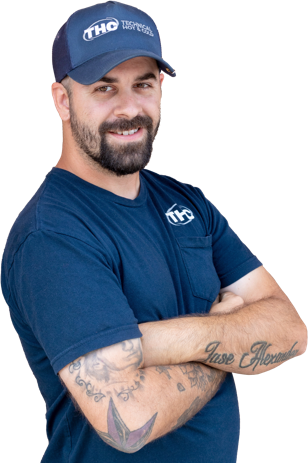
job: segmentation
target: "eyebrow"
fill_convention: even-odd
[[[142,81],[151,79],[156,80],[157,80],[157,78],[154,73],[150,72],[149,72],[145,74],[137,77],[134,82],[138,81]],[[119,82],[117,78],[113,78],[105,76],[98,81],[111,84],[113,83],[117,83]]]

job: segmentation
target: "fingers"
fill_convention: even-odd
[[[230,291],[226,291],[222,293],[220,293],[220,301],[222,302],[224,300],[230,300],[235,297],[239,297],[237,295]]]
[[[213,304],[210,311],[211,314],[220,313],[229,313],[243,306],[244,304],[244,300],[239,296],[229,291],[227,291],[220,294],[220,301],[221,302],[217,303],[217,297]]]
[[[235,294],[229,291],[227,291],[220,294],[220,301],[223,302],[229,302],[227,303],[231,305],[229,306],[238,306],[244,304],[244,301],[241,296]]]

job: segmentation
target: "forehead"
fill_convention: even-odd
[[[142,75],[148,72],[159,73],[159,69],[156,60],[148,57],[137,57],[129,60],[125,61],[117,66],[107,73],[104,77],[113,78],[119,78],[119,76],[127,76],[125,77],[131,76],[132,78],[138,75]]]
[[[159,80],[159,69],[156,60],[148,57],[137,57],[126,61],[120,64],[114,68],[106,74],[98,81],[93,84],[89,85],[80,84],[72,79],[70,80],[71,84],[71,93],[75,95],[79,93],[87,93],[99,82],[104,82],[104,78],[107,82],[115,82],[118,84],[129,85],[133,82],[139,79],[139,78],[148,74],[152,74],[157,75],[157,83]]]

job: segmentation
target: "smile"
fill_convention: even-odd
[[[142,134],[144,130],[143,128],[139,127],[140,128],[133,129],[129,131],[109,131],[108,133],[114,137],[117,138],[121,138],[125,137],[128,139],[138,139]]]
[[[127,135],[131,135],[135,133],[140,129],[138,127],[137,129],[129,130],[131,131],[116,132],[117,134],[127,136]]]

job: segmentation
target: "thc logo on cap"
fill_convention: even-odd
[[[117,19],[113,18],[109,17],[111,18],[102,19],[97,21],[84,31],[83,38],[86,41],[90,41],[94,40],[94,39],[113,31],[117,30],[119,23]]]

